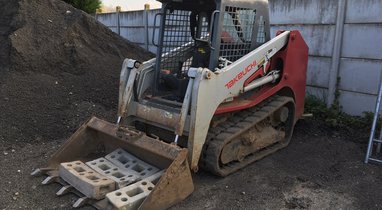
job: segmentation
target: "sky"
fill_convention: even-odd
[[[103,6],[106,10],[115,10],[116,6],[121,6],[122,11],[135,10],[143,10],[144,8],[144,4],[148,3],[149,4],[151,9],[155,8],[159,8],[161,6],[160,2],[153,0],[102,0]]]

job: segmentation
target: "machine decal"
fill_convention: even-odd
[[[235,76],[235,77],[225,84],[225,86],[228,90],[229,89],[233,86],[239,81],[249,72],[254,68],[257,67],[257,63],[255,59],[252,63],[251,63]]]

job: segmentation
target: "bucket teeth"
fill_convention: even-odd
[[[87,197],[83,197],[78,199],[77,200],[73,205],[73,208],[77,208],[81,207],[85,205],[89,202],[89,198]]]
[[[71,185],[66,185],[68,186],[64,186],[61,188],[60,189],[56,194],[57,196],[61,196],[66,194],[70,192],[73,188]]]
[[[43,173],[41,169],[38,169],[34,170],[31,174],[31,176],[41,176]]]
[[[41,176],[45,174],[50,171],[54,170],[55,169],[47,168],[37,168],[39,169],[35,169],[31,174],[31,176]]]
[[[56,181],[60,178],[57,176],[49,176],[45,178],[42,182],[43,185],[46,185],[54,182],[58,182]]]

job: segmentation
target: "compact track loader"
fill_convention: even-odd
[[[155,16],[155,23],[161,25],[153,29],[153,42],[157,47],[157,58],[142,62],[130,59],[124,61],[120,77],[118,119],[116,123],[110,123],[94,117],[82,126],[53,156],[45,167],[36,170],[33,175],[48,175],[43,184],[58,182],[64,185],[56,194],[61,195],[70,192],[75,193],[80,197],[73,207],[78,207],[88,204],[100,209],[165,209],[186,198],[194,189],[191,174],[201,168],[219,176],[226,176],[288,145],[292,135],[294,126],[303,113],[308,55],[308,47],[298,31],[278,31],[275,37],[270,40],[270,32],[267,0],[162,0],[162,11]]]

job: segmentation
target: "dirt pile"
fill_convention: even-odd
[[[123,59],[127,57],[143,61],[153,56],[141,48],[123,39],[88,15],[59,0],[38,0],[34,1],[24,0],[0,0],[0,127],[0,140],[4,143],[13,143],[17,141],[38,141],[65,138],[76,129],[78,125],[93,114],[111,120],[115,119],[118,90],[119,73]]]
[[[12,31],[14,31],[18,24],[17,25],[17,20],[15,16],[19,7],[18,6],[17,1],[9,1],[1,0],[0,3],[0,9],[1,13],[0,18],[0,70],[4,68],[9,64],[9,41],[8,37]],[[0,71],[0,79],[3,79],[3,71]]]

